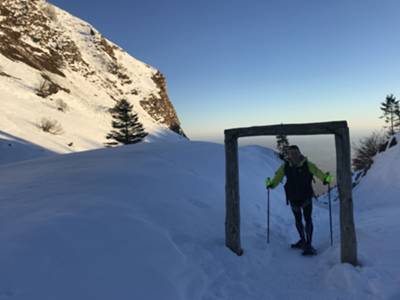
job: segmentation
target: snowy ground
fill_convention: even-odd
[[[0,165],[27,160],[56,155],[57,154],[37,145],[32,144],[32,143],[0,131]]]
[[[396,146],[380,154],[373,166],[354,192],[355,212],[361,268],[339,263],[338,206],[334,204],[334,247],[330,247],[328,213],[325,205],[317,203],[314,207],[315,245],[320,254],[315,257],[304,257],[287,246],[297,238],[290,209],[285,203],[282,185],[271,192],[271,244],[266,244],[266,192],[263,185],[264,178],[272,175],[280,163],[270,149],[253,146],[240,148],[240,187],[242,206],[242,243],[245,253],[240,258],[224,247],[224,183],[224,150],[222,145],[209,143],[183,141],[179,142],[157,142],[50,157],[0,166],[0,299],[191,299],[215,300],[220,299],[400,299],[399,226],[400,205],[398,201],[400,173],[399,168],[400,147]]]
[[[126,99],[134,106],[133,110],[138,116],[150,138],[168,134],[168,139],[179,139],[183,137],[173,133],[167,126],[166,112],[171,119],[174,109],[165,103],[155,112],[150,115],[148,111],[142,107],[141,101],[154,98],[161,99],[161,89],[153,79],[158,71],[152,67],[136,59],[120,48],[104,38],[94,27],[45,1],[8,0],[0,2],[0,6],[10,10],[17,16],[28,14],[27,18],[19,21],[25,26],[13,26],[14,34],[41,53],[58,53],[63,59],[54,66],[64,73],[65,77],[50,72],[44,68],[37,69],[19,60],[11,60],[0,53],[0,99],[2,109],[0,119],[0,139],[3,132],[28,141],[56,153],[69,153],[102,148],[107,141],[106,136],[112,129],[112,117],[108,110],[115,105],[115,100]],[[38,90],[43,89],[44,76],[64,89],[43,98],[37,95]],[[39,128],[43,118],[56,123],[60,129],[58,134],[51,134]],[[48,23],[29,26],[30,20],[43,16]],[[74,60],[74,64],[65,58],[73,55],[83,58]],[[49,9],[55,14],[53,18],[44,17]],[[67,50],[61,47],[67,44],[75,46]],[[5,35],[4,28],[0,26],[0,36]],[[30,2],[30,9],[25,13],[25,8]],[[46,40],[48,35],[52,36],[52,40]],[[103,49],[108,44],[109,52]],[[36,60],[32,57],[32,63],[37,64]],[[109,55],[112,50],[114,58]],[[36,42],[30,37],[36,37]],[[24,49],[28,54],[30,49]]]

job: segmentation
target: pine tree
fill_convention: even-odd
[[[277,142],[277,148],[279,151],[279,157],[282,159],[286,159],[287,155],[287,151],[289,144],[289,143],[288,139],[286,135],[278,135],[276,136]]]
[[[379,118],[385,118],[385,123],[389,123],[389,126],[384,126],[385,128],[389,128],[388,134],[391,136],[395,134],[396,130],[396,128],[400,129],[400,115],[399,102],[392,94],[387,96],[385,102],[383,102],[382,101],[380,109],[383,111],[383,115]]]
[[[140,142],[147,134],[144,130],[143,125],[139,122],[137,113],[132,113],[133,106],[127,100],[123,99],[118,101],[114,107],[110,111],[113,118],[112,127],[116,130],[112,130],[106,137],[106,138],[114,141],[105,144],[108,146],[111,146],[121,144],[132,144]]]
[[[399,133],[400,131],[400,105],[398,100],[397,103],[395,107],[395,113],[397,117],[397,120],[395,124],[395,127],[398,128]]]

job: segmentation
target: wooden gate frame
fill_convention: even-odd
[[[311,123],[297,124],[285,124],[228,129],[224,131],[225,137],[226,181],[225,189],[226,197],[225,240],[226,246],[239,256],[243,254],[240,237],[240,202],[239,187],[238,138],[243,137],[271,135],[310,135],[331,134],[335,135],[336,158],[337,170],[337,180],[340,202],[340,225],[341,247],[341,262],[357,265],[357,245],[353,214],[351,158],[350,147],[349,129],[346,121],[334,121],[332,122]]]

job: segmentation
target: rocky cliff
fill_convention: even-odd
[[[166,80],[161,72],[131,56],[122,49],[108,40],[91,25],[42,0],[2,0],[0,6],[0,94],[4,113],[0,121],[0,130],[56,151],[69,151],[84,150],[102,146],[107,132],[111,129],[111,117],[107,110],[113,106],[116,100],[124,98],[131,102],[141,121],[150,135],[168,129],[181,136],[185,136],[176,112],[167,94]],[[63,129],[62,134],[54,135],[44,134],[40,129],[39,119],[55,119]],[[50,146],[42,141],[46,139],[54,140]],[[75,148],[71,150],[71,142]]]

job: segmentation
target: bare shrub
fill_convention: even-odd
[[[47,80],[43,79],[40,83],[36,91],[36,94],[41,97],[43,97],[43,98],[47,96],[47,92],[48,82]]]
[[[42,74],[42,80],[36,90],[36,95],[40,96],[38,97],[46,98],[51,95],[56,94],[60,91],[63,91],[69,94],[71,91],[68,89],[64,88],[56,83],[52,81],[52,79],[48,76],[44,74]]]
[[[48,75],[44,74],[42,74],[42,80],[36,90],[36,95],[37,95],[43,98],[47,98],[47,97],[57,93],[61,90],[67,93],[70,93],[70,90],[61,86],[54,82],[52,80]]]
[[[3,68],[4,67],[0,66],[0,76],[2,76],[12,78],[12,76],[4,72]]]
[[[45,132],[55,135],[58,135],[63,133],[63,130],[59,122],[58,121],[45,118],[42,118],[38,126],[41,129]]]
[[[61,99],[57,99],[56,102],[57,110],[62,111],[60,112],[64,112],[68,111],[68,106],[66,102],[65,102]]]
[[[43,9],[46,16],[50,18],[53,21],[57,21],[57,15],[56,10],[54,6],[50,4],[46,4]]]
[[[354,146],[355,150],[355,154],[352,163],[355,170],[356,171],[362,170],[367,171],[371,166],[373,162],[373,157],[378,153],[380,149],[382,149],[386,141],[385,136],[375,132],[369,136],[364,138],[359,141],[358,145]]]
[[[41,96],[39,97],[45,98],[53,94],[57,93],[59,89],[58,88],[54,83],[49,80],[45,78],[43,78],[36,91],[36,95]]]

